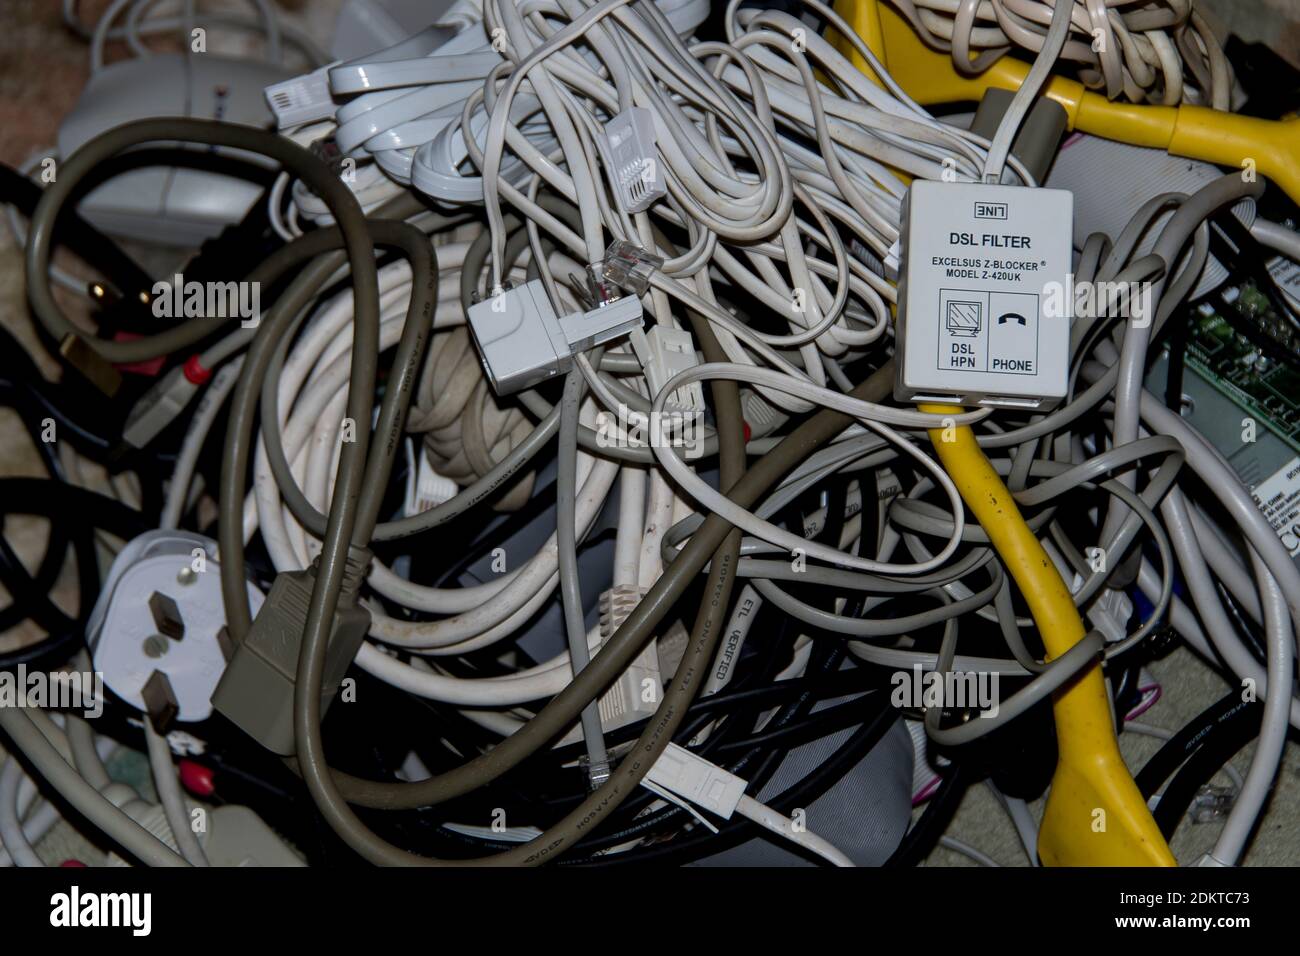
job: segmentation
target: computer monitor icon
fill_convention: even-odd
[[[979,334],[981,327],[982,302],[977,301],[953,300],[947,303],[945,326],[948,332],[952,335],[962,337],[973,337]]]

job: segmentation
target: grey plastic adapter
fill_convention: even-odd
[[[489,298],[470,306],[467,312],[468,323],[486,375],[496,394],[506,396],[568,371],[573,361],[573,355],[626,334],[643,323],[642,305],[635,296],[626,296],[598,304],[594,309],[558,317],[539,278],[518,287],[500,290]]]
[[[295,753],[293,710],[298,662],[311,595],[318,574],[315,562],[309,569],[279,573],[246,638],[238,647],[212,697],[213,707],[272,752],[286,756]],[[321,690],[321,714],[329,708],[370,626],[370,612],[357,604],[358,591],[370,565],[370,551],[351,547],[347,560],[343,587],[331,627]]]

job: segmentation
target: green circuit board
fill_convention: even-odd
[[[1194,311],[1193,325],[1186,355],[1187,366],[1296,450],[1300,452],[1300,369],[1295,362],[1284,362],[1258,348],[1208,301]],[[1245,286],[1239,294],[1241,301],[1240,312],[1257,309],[1259,304],[1247,296],[1263,296],[1251,286]]]

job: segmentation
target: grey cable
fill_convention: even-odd
[[[584,392],[583,376],[579,370],[573,368],[566,377],[561,405],[556,487],[557,553],[559,581],[570,662],[575,679],[590,662],[584,606],[580,590],[576,534],[577,519],[576,513],[579,406]],[[609,759],[604,740],[599,701],[595,698],[582,709],[580,721],[588,759],[587,771],[591,782],[603,781],[609,773]]]
[[[94,733],[88,722],[75,713],[70,713],[65,716],[67,738],[74,765],[84,780],[97,790],[101,790],[110,784],[110,777],[97,751]],[[86,663],[76,665],[86,671],[91,670],[87,656]]]
[[[18,810],[18,789],[24,777],[21,765],[16,756],[10,755],[0,769],[0,844],[9,855],[14,865],[20,867],[43,867],[44,863],[33,849],[25,834]]]
[[[1072,678],[1094,664],[1105,640],[1096,631],[1090,631],[1087,635],[1049,665],[1009,698],[1000,702],[996,716],[981,714],[979,718],[948,728],[941,728],[942,708],[927,708],[924,720],[927,733],[934,741],[946,746],[958,746],[976,740],[1005,725],[1048,697]],[[957,626],[954,619],[947,624],[935,670],[944,676],[951,672],[955,655]]]
[[[413,284],[409,307],[394,359],[394,372],[388,383],[374,431],[385,453],[367,463],[366,488],[379,492],[365,496],[358,532],[371,540],[382,501],[381,473],[388,474],[404,431],[407,408],[431,330],[437,294],[436,270],[432,258],[432,247],[421,232],[408,224],[369,220],[369,227],[374,238],[398,247],[411,263]],[[261,385],[262,436],[268,462],[287,507],[304,528],[318,537],[325,532],[326,518],[306,499],[286,458],[279,426],[278,401],[279,372],[293,331],[306,316],[305,308],[299,309],[283,331],[278,333]],[[368,414],[357,422],[370,422]]]
[[[92,824],[138,859],[151,866],[187,866],[187,862],[110,802],[71,766],[37,728],[24,710],[11,707],[0,707],[0,727],[40,774],[79,812]]]
[[[186,142],[251,151],[278,161],[299,178],[327,203],[343,230],[357,290],[358,309],[367,301],[377,312],[378,298],[374,263],[368,236],[364,233],[361,209],[349,188],[318,158],[286,138],[251,127],[193,119],[171,118],[160,120],[146,120],[118,126],[90,140],[60,164],[58,178],[46,188],[32,215],[27,242],[26,281],[29,301],[36,317],[57,342],[70,335],[84,340],[104,361],[122,363],[143,361],[180,351],[219,330],[229,320],[221,314],[193,319],[156,334],[129,341],[111,341],[87,336],[65,316],[52,295],[48,274],[55,220],[79,183],[104,162],[131,147],[150,142]]]
[[[1295,655],[1295,636],[1286,604],[1278,585],[1256,553],[1251,551],[1251,560],[1260,586],[1267,650],[1267,667],[1274,692],[1266,695],[1260,733],[1247,774],[1213,850],[1213,857],[1223,865],[1236,866],[1244,851],[1272,789],[1274,778],[1280,767],[1289,728],[1290,696],[1275,692],[1277,687],[1290,681]]]
[[[147,752],[157,793],[174,838],[183,857],[193,866],[208,866],[208,859],[191,825],[190,814],[181,789],[170,746],[165,738],[156,731],[147,715],[143,721]]]

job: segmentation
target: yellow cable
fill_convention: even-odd
[[[1095,665],[1056,694],[1053,705],[1058,742],[1058,761],[1039,833],[1038,853],[1044,864],[1067,866],[1175,866],[1173,857],[1120,755],[1113,727],[1108,697],[1100,667]],[[930,430],[930,436],[940,460],[1024,596],[1050,658],[1059,657],[1086,635],[1083,623],[1069,591],[1049,556],[1024,520],[1005,485],[980,448],[969,426]],[[953,416],[964,409],[946,405],[922,405],[922,411]]]
[[[1273,121],[1190,105],[1173,107],[1113,102],[1068,78],[1056,76],[1044,87],[1044,94],[1065,107],[1069,128],[1136,145],[1164,149],[1171,154],[1205,161],[1264,175],[1281,187],[1294,201],[1300,202],[1300,117]],[[1025,62],[1005,55],[977,77],[959,75],[948,55],[927,48],[902,16],[877,0],[837,0],[835,8],[859,34],[905,91],[921,104],[978,101],[989,87],[1017,90],[1030,68]],[[843,44],[853,63],[874,77],[862,57]]]

